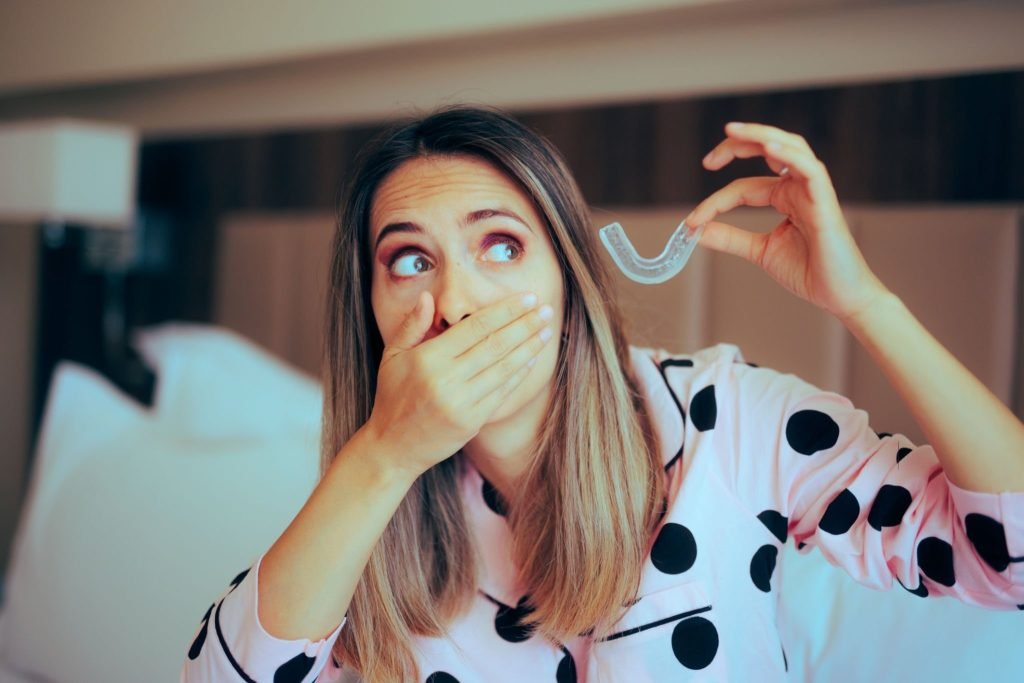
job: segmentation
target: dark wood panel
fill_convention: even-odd
[[[763,122],[802,134],[830,170],[841,198],[846,200],[896,202],[1020,200],[1024,195],[1024,108],[1024,73],[1015,72],[918,81],[766,93],[672,102],[660,102],[522,115],[523,120],[543,131],[566,155],[591,203],[599,204],[665,204],[698,200],[733,179],[765,170],[762,160],[742,160],[717,173],[705,172],[699,161],[722,138],[724,124],[732,120]]]

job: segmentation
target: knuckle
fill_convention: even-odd
[[[463,321],[468,327],[470,332],[477,337],[483,337],[489,334],[488,326],[484,318],[480,316],[470,316]]]
[[[487,351],[496,355],[505,355],[511,347],[511,343],[505,335],[489,335],[484,342],[486,345]]]
[[[482,344],[487,353],[491,355],[497,355],[503,353],[504,347],[500,338],[498,335],[490,334],[483,339]]]
[[[514,373],[517,364],[513,363],[510,358],[505,358],[498,362],[499,373],[503,376],[508,376]]]

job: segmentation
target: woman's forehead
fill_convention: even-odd
[[[404,211],[413,211],[429,206],[450,206],[454,209],[475,209],[478,202],[489,200],[496,203],[511,204],[513,209],[530,212],[532,203],[524,191],[504,173],[487,161],[470,156],[442,157],[417,157],[405,162],[389,174],[376,189],[371,206],[371,222],[374,234],[387,220]]]

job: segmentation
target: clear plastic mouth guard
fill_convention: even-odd
[[[682,270],[695,248],[703,231],[704,226],[700,225],[691,232],[684,220],[676,229],[660,255],[654,258],[645,258],[640,256],[618,222],[612,223],[599,230],[600,238],[616,264],[626,277],[641,284],[658,284],[670,279]]]

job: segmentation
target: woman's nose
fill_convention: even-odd
[[[480,295],[484,294],[481,288],[484,283],[474,283],[473,278],[460,267],[456,266],[446,270],[442,277],[437,279],[435,289],[432,293],[436,304],[434,327],[443,331],[465,318],[479,308]]]

